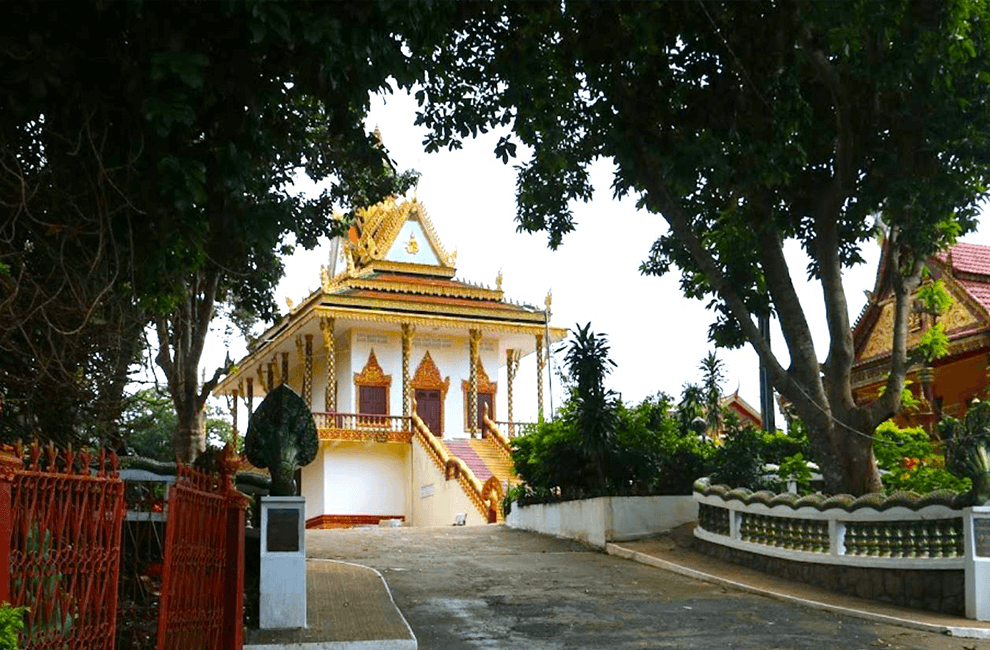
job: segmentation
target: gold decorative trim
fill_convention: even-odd
[[[383,370],[379,364],[372,347],[370,351],[368,360],[365,366],[360,373],[354,373],[354,381],[358,414],[363,413],[361,402],[361,394],[360,387],[381,387],[385,388],[385,415],[390,414],[390,397],[391,375],[384,374]]]
[[[430,312],[442,315],[448,314],[464,317],[498,318],[537,325],[542,329],[544,322],[544,315],[542,311],[532,312],[506,308],[484,308],[467,305],[453,305],[438,303],[428,303],[398,299],[374,298],[334,294],[327,297],[317,309],[319,310],[335,307],[363,307],[381,310],[394,311]]]
[[[365,441],[383,443],[411,443],[412,432],[390,431],[383,431],[360,429],[319,428],[317,431],[319,440],[336,441]]]
[[[359,386],[390,387],[391,383],[391,376],[384,374],[383,370],[378,362],[372,347],[369,354],[369,358],[361,372],[354,374],[354,383]]]
[[[399,294],[404,293],[431,296],[468,299],[490,300],[498,302],[504,302],[504,292],[484,287],[462,286],[441,286],[388,280],[376,277],[365,277],[360,276],[352,278],[344,278],[332,285],[332,291],[326,291],[335,295],[350,289],[380,291]]]
[[[411,382],[412,388],[420,390],[441,390],[441,399],[444,400],[449,386],[450,380],[449,376],[443,379],[439,370],[428,350],[418,365]]]

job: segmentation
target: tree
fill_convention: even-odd
[[[721,433],[724,426],[724,413],[721,401],[721,384],[724,379],[724,364],[717,356],[715,352],[711,352],[700,362],[699,367],[703,374],[702,384],[704,393],[705,411],[705,417],[708,427],[708,431],[717,438]]]
[[[346,220],[331,219],[331,205],[347,208],[374,203],[411,185],[412,174],[395,175],[380,144],[363,127],[371,92],[385,90],[390,77],[407,84],[421,73],[403,50],[402,35],[408,32],[425,42],[442,12],[434,5],[415,5],[397,12],[390,2],[324,4],[237,2],[205,6],[200,3],[105,3],[94,0],[54,10],[34,3],[11,3],[1,33],[4,39],[3,115],[0,119],[0,185],[16,231],[0,250],[0,275],[33,292],[26,300],[29,307],[10,309],[15,326],[36,322],[52,348],[71,337],[87,336],[107,296],[120,297],[144,322],[153,321],[159,339],[157,361],[165,373],[178,420],[174,448],[184,460],[191,461],[204,446],[203,406],[224,367],[200,384],[200,362],[209,325],[220,303],[270,320],[277,312],[271,292],[283,272],[279,256],[291,250],[283,238],[290,234],[304,248],[342,231]],[[50,290],[42,280],[49,268],[69,275],[92,267],[101,271],[84,291]],[[288,188],[300,168],[316,180],[332,180],[329,190],[313,200],[295,196]],[[29,266],[15,248],[40,237],[55,240],[40,271]],[[40,319],[31,304],[48,305],[71,296],[72,313]],[[76,237],[83,252],[64,249]],[[31,352],[34,365],[44,358],[44,350]]]
[[[596,470],[599,489],[603,492],[608,488],[605,468],[611,439],[615,433],[619,403],[615,392],[605,388],[604,380],[616,364],[609,357],[609,348],[607,337],[590,331],[590,322],[583,327],[576,325],[565,355],[568,372],[573,380],[574,422],[580,437],[582,450]]]
[[[679,267],[685,296],[708,300],[716,315],[709,337],[719,346],[753,345],[775,386],[807,425],[812,448],[830,490],[861,493],[881,488],[871,444],[874,428],[897,411],[908,364],[907,321],[924,260],[975,226],[978,206],[986,195],[990,125],[990,18],[985,2],[928,3],[861,0],[844,2],[540,3],[461,6],[462,27],[438,47],[413,47],[435,70],[417,96],[421,104],[419,122],[431,129],[426,148],[457,147],[460,139],[494,126],[512,126],[494,153],[507,162],[521,142],[532,149],[532,158],[518,165],[518,220],[521,230],[547,231],[552,248],[574,227],[569,202],[591,197],[588,165],[601,156],[615,160],[614,195],[636,195],[642,208],[665,218],[670,230],[656,242],[641,270],[658,276]],[[854,353],[842,270],[861,261],[860,247],[874,236],[874,215],[881,215],[885,230],[884,272],[896,305],[888,390],[871,404],[856,404],[849,382]],[[830,342],[823,360],[816,349],[783,252],[785,240],[798,240],[811,259],[807,273],[821,284]],[[778,358],[758,331],[757,316],[773,314],[781,326],[789,359]]]

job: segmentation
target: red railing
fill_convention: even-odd
[[[236,469],[236,461],[224,462],[220,475],[205,474],[179,464],[176,480],[169,490],[169,512],[166,526],[165,555],[161,595],[157,650],[181,650],[189,648],[200,650],[241,650],[243,643],[244,540],[244,517],[248,498],[233,488],[231,477]],[[223,457],[229,458],[229,448]]]
[[[411,432],[410,418],[401,416],[336,413],[324,413],[318,412],[313,414],[317,429],[366,430],[392,432],[400,433]]]
[[[15,455],[4,453],[0,465],[0,601],[9,600],[14,606],[29,606],[20,642],[24,650],[112,650],[115,638],[121,523],[125,508],[123,483],[117,476],[117,458],[111,454],[108,468],[105,453],[99,453],[95,473],[90,467],[93,456],[87,452],[74,453],[70,448],[60,453],[50,446],[43,449],[36,443],[29,448],[27,462],[23,464],[24,450],[18,447]]]

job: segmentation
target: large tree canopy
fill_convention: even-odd
[[[143,324],[153,320],[159,337],[157,361],[165,373],[178,417],[175,451],[189,461],[203,445],[202,407],[220,372],[201,383],[199,366],[209,324],[220,302],[269,318],[276,313],[272,292],[281,275],[287,235],[306,248],[339,231],[330,206],[361,206],[408,187],[413,176],[394,174],[377,142],[364,128],[370,93],[387,89],[390,76],[405,85],[420,74],[402,47],[402,33],[429,41],[434,4],[397,7],[389,1],[356,3],[198,2],[177,3],[93,2],[72,4],[8,3],[1,28],[0,195],[6,213],[0,228],[0,301],[0,397],[7,397],[7,423],[50,438],[58,426],[39,421],[44,401],[29,402],[31,374],[50,369],[52,395],[68,382],[94,382],[86,362],[103,334],[109,341],[108,359],[98,364],[122,386]],[[308,199],[293,194],[289,186],[299,168],[315,179],[333,181],[322,196]]]
[[[420,123],[431,128],[427,148],[457,147],[460,139],[496,125],[513,127],[494,152],[507,161],[520,142],[531,147],[532,157],[519,165],[517,191],[519,228],[547,231],[552,248],[574,227],[570,203],[591,197],[588,165],[600,156],[615,160],[614,193],[637,195],[641,207],[664,218],[670,226],[641,268],[657,275],[679,268],[685,295],[707,300],[717,315],[709,335],[722,346],[754,345],[774,384],[805,422],[830,490],[860,493],[881,487],[871,446],[874,427],[897,411],[909,359],[906,344],[911,292],[918,286],[923,260],[973,227],[990,175],[990,14],[984,1],[932,2],[863,0],[836,2],[547,3],[461,6],[462,26],[438,47],[414,47],[433,68],[420,94]],[[891,370],[885,393],[872,404],[856,405],[849,382],[854,353],[842,271],[861,260],[860,248],[874,233],[874,215],[880,215],[886,228],[887,259],[896,305]],[[821,284],[831,344],[823,356],[816,349],[792,277],[805,271]],[[775,315],[786,340],[787,357],[778,357],[760,335],[756,316]],[[798,239],[812,260],[809,269],[790,269],[782,251],[785,240]]]

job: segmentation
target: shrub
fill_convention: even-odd
[[[14,607],[9,603],[5,602],[0,605],[0,650],[19,650],[18,639],[18,633],[24,628],[24,615],[27,609],[23,607]]]
[[[937,490],[952,490],[958,494],[970,490],[971,480],[953,474],[947,469],[945,456],[941,452],[941,445],[932,441],[928,433],[920,427],[900,428],[890,421],[880,424],[875,433],[874,450],[879,468],[886,471],[882,477],[885,492],[889,494],[899,491],[910,491],[924,494]]]

